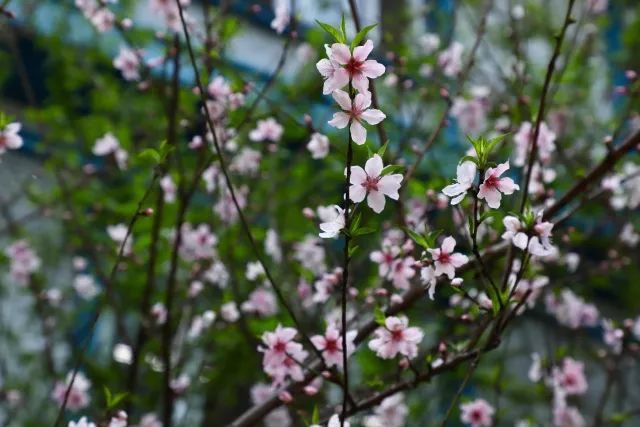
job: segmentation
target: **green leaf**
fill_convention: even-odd
[[[425,235],[425,240],[428,246],[428,248],[435,247],[437,238],[442,234],[443,230],[434,230],[429,232],[428,232],[426,236]]]
[[[400,172],[404,171],[404,166],[400,165],[386,165],[388,166],[384,167],[381,173],[382,176]]]
[[[352,257],[356,252],[358,250],[359,246],[356,245],[349,248],[349,250],[348,254],[349,258],[353,258]]]
[[[344,14],[342,14],[341,19],[341,26],[340,26],[342,34],[342,39],[341,43],[344,43],[346,40],[346,27],[345,18]]]
[[[350,224],[349,231],[352,235],[353,234],[358,230],[361,220],[361,214],[359,213],[357,213],[353,219]]]
[[[320,21],[316,20],[316,21],[321,28],[325,30],[328,34],[332,36],[336,42],[340,43],[344,43],[344,36],[341,32],[341,31],[328,24],[324,23]]]
[[[386,141],[382,147],[381,146],[377,153],[381,158],[385,156],[384,155],[386,151],[389,141]]]
[[[352,50],[361,43],[361,42],[368,33],[370,31],[377,26],[377,24],[373,24],[365,27],[359,32],[357,34],[354,38],[351,43],[351,50]]]
[[[162,157],[160,154],[156,149],[152,148],[147,148],[143,150],[138,154],[138,158],[152,161],[157,164],[161,163]]]
[[[311,420],[312,424],[319,424],[319,413],[318,406],[314,404],[314,408],[312,414]]]
[[[353,232],[352,235],[355,236],[359,236],[369,234],[374,232],[377,231],[375,228],[369,227],[361,227]]]
[[[459,164],[463,163],[467,161],[471,161],[472,162],[478,166],[478,160],[475,156],[465,155],[467,156],[463,156],[460,161]]]
[[[414,231],[407,228],[405,228],[405,231],[412,240],[422,247],[426,249],[429,249],[430,247],[424,236]]]
[[[486,142],[486,149],[487,153],[491,153],[497,144],[504,140],[504,138],[509,134],[502,134]]]
[[[383,310],[378,306],[376,306],[374,310],[374,319],[377,324],[384,327],[385,323],[386,317]]]

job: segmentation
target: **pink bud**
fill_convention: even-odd
[[[315,214],[313,210],[311,208],[307,207],[304,207],[302,211],[303,216],[308,219],[313,219],[315,218]]]
[[[407,369],[409,366],[409,360],[406,358],[404,358],[399,361],[398,366],[402,369]]]
[[[293,401],[293,397],[292,396],[287,390],[283,391],[278,394],[278,397],[283,403],[287,404],[292,402]]]
[[[305,386],[303,390],[305,394],[309,396],[313,396],[318,393],[318,389],[316,387],[309,385],[307,386]]]
[[[626,78],[629,80],[634,80],[637,78],[637,74],[636,71],[632,70],[626,70],[625,73]]]

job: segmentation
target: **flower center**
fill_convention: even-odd
[[[337,342],[335,339],[327,339],[326,341],[325,350],[329,352],[336,352],[338,351],[338,347]]]
[[[438,255],[437,261],[443,264],[449,264],[451,260],[451,257],[449,253],[447,252],[442,251],[439,256]]]
[[[362,186],[366,188],[367,191],[378,191],[378,182],[380,179],[380,177],[371,177],[367,176],[366,180],[362,183]]]
[[[358,61],[356,60],[352,57],[349,61],[345,66],[345,67],[348,72],[350,76],[361,73],[362,72],[363,62]]]
[[[485,179],[484,184],[485,186],[494,188],[498,186],[498,179],[495,175],[491,175]]]
[[[284,353],[286,349],[286,343],[282,341],[278,341],[274,346],[274,350],[279,353]]]
[[[403,340],[403,331],[401,330],[392,330],[391,333],[392,340],[397,342]]]

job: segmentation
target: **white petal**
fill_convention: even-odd
[[[366,142],[366,138],[367,132],[363,125],[359,121],[354,120],[351,124],[350,129],[351,138],[356,144],[361,145]]]
[[[368,206],[376,213],[380,213],[384,210],[385,202],[385,195],[378,191],[371,191],[368,196],[367,199]]]
[[[360,117],[368,123],[372,125],[376,125],[386,118],[386,115],[381,111],[377,109],[368,109],[361,113]]]
[[[351,111],[351,104],[352,106],[351,100],[349,96],[345,91],[339,89],[335,89],[337,90],[334,90],[332,95],[334,99],[340,106],[343,110],[347,111]]]
[[[339,129],[341,129],[345,128],[348,124],[350,119],[349,115],[343,112],[336,112],[338,113],[334,113],[333,118],[327,123],[330,125]],[[250,137],[251,139],[251,134]]]

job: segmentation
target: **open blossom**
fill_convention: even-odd
[[[587,392],[588,386],[587,380],[584,373],[584,363],[580,362],[566,356],[563,360],[561,368],[556,367],[553,372],[555,384],[563,389],[564,393],[568,395],[581,395]]]
[[[230,166],[230,169],[240,174],[246,175],[250,175],[255,174],[259,170],[261,158],[262,156],[260,152],[251,148],[244,147],[233,160]]]
[[[384,399],[374,410],[374,415],[367,417],[363,420],[363,427],[404,427],[406,424],[406,419],[409,411],[407,406],[404,402],[404,395],[401,393],[397,393]]]
[[[368,205],[374,212],[379,213],[383,211],[385,204],[385,196],[397,201],[399,197],[398,191],[404,176],[400,174],[381,175],[384,168],[381,156],[376,154],[366,162],[364,170],[361,166],[351,167],[349,194],[350,199],[356,203],[362,202],[366,196]]]
[[[207,93],[211,98],[219,100],[223,100],[227,98],[231,93],[231,89],[228,83],[223,76],[217,76],[213,78],[207,87]]]
[[[532,145],[534,128],[530,122],[523,122],[518,131],[514,136],[514,141],[516,145],[516,157],[514,160],[514,165],[519,166],[524,166],[526,160]],[[538,157],[541,162],[545,163],[550,159],[551,155],[555,149],[555,144],[556,134],[548,127],[546,123],[542,122],[540,126],[537,143]]]
[[[431,265],[426,267],[422,268],[420,274],[422,283],[427,286],[428,290],[428,295],[431,300],[434,300],[434,297],[437,284],[437,276],[433,267]]]
[[[309,235],[294,245],[294,258],[300,262],[304,268],[308,269],[316,275],[320,275],[326,271],[325,252],[317,236]]]
[[[287,408],[282,406],[271,411],[264,419],[264,423],[265,427],[289,427],[293,424]],[[277,394],[277,389],[272,386],[274,385],[269,385],[262,383],[258,383],[251,387],[250,394],[253,405],[259,405],[265,402]]]
[[[349,75],[346,69],[339,64],[333,57],[331,48],[325,44],[325,48],[327,57],[320,60],[316,65],[316,67],[321,75],[324,79],[323,90],[323,94],[326,95],[331,94],[334,90],[342,88],[348,84],[349,80]]]
[[[454,183],[446,186],[442,191],[446,195],[451,198],[451,204],[454,205],[459,204],[464,198],[467,192],[472,186],[476,175],[477,169],[475,163],[468,161],[460,163],[457,167],[457,176]]]
[[[500,203],[502,194],[509,195],[520,188],[512,179],[507,177],[501,179],[501,175],[509,169],[509,162],[507,162],[500,164],[495,168],[488,168],[485,174],[484,180],[482,184],[480,184],[478,195],[478,199],[485,199],[490,208],[496,209],[500,207]]]
[[[397,317],[392,316],[386,318],[384,327],[379,327],[374,333],[376,337],[369,342],[369,348],[377,354],[381,359],[389,359],[393,358],[398,354],[403,355],[410,359],[416,358],[418,351],[418,344],[423,340],[423,333],[418,327],[408,327],[408,320],[405,316]]]
[[[291,377],[294,381],[301,381],[304,377],[304,373],[300,365],[306,358],[308,354],[300,343],[292,341],[297,333],[296,329],[278,325],[275,331],[271,332],[265,332],[262,337],[262,341],[265,347],[260,347],[259,351],[263,352],[263,369],[273,380],[274,384],[278,385],[283,384],[287,376]]]
[[[440,53],[438,57],[438,64],[445,76],[452,77],[458,74],[462,69],[462,53],[464,48],[462,44],[454,41],[448,48]]]
[[[321,278],[314,283],[315,292],[313,296],[313,302],[318,303],[323,303],[327,301],[331,295],[334,289],[337,285],[341,283],[342,277],[342,268],[338,267],[331,272],[324,273]]]
[[[194,228],[190,223],[184,223],[181,228],[181,242],[179,250],[181,258],[187,261],[193,261],[205,259],[210,259],[215,256],[216,252],[215,247],[218,242],[218,238],[211,230],[209,224],[201,224]]]
[[[548,294],[545,300],[547,311],[555,315],[557,321],[561,324],[573,329],[585,326],[589,327],[597,325],[599,317],[599,313],[597,309],[594,305],[586,303],[583,299],[576,295],[570,289],[564,289],[558,298],[552,294]]]
[[[379,264],[378,270],[379,276],[384,278],[388,275],[392,268],[395,262],[396,258],[400,254],[400,249],[398,246],[391,244],[387,242],[383,242],[382,250],[377,251],[373,251],[370,255],[370,260],[378,264]]]
[[[18,285],[27,285],[30,275],[38,271],[41,265],[41,260],[34,250],[29,245],[25,240],[18,240],[6,248],[4,252],[10,261],[10,271],[11,277]]]
[[[472,427],[491,427],[493,423],[493,417],[495,410],[485,399],[477,399],[476,400],[466,403],[460,405],[461,417],[462,422],[471,426]]]
[[[140,79],[140,71],[139,73],[140,63],[139,58],[136,52],[131,49],[124,47],[120,47],[118,56],[113,60],[113,64],[116,69],[120,70],[124,79],[130,81],[135,81]]]
[[[278,34],[281,34],[289,24],[290,20],[290,0],[274,0],[273,5],[275,15],[270,25]]]
[[[3,129],[0,130],[0,156],[8,149],[16,150],[22,147],[23,143],[23,139],[18,133],[21,128],[21,123],[15,122],[7,124]]]
[[[264,120],[258,120],[256,128],[249,132],[249,136],[250,140],[255,141],[266,141],[277,142],[281,139],[283,132],[283,128],[272,116]]]
[[[313,159],[319,159],[324,158],[328,155],[329,151],[329,141],[328,137],[318,132],[314,132],[311,136],[311,138],[306,147],[311,154]]]
[[[371,104],[371,95],[369,92],[357,93],[353,101],[346,92],[338,89],[333,92],[333,97],[344,111],[334,113],[333,117],[328,124],[339,129],[343,129],[350,124],[350,134],[352,139],[355,143],[360,145],[364,144],[366,140],[367,132],[362,123],[362,121],[372,125],[380,123],[386,116],[381,110],[369,108]]]
[[[261,287],[251,292],[247,301],[244,302],[241,306],[242,311],[249,313],[255,313],[261,316],[270,316],[276,314],[278,310],[277,301],[275,295],[271,290]]]
[[[458,97],[454,99],[450,114],[457,119],[458,124],[463,133],[468,134],[477,134],[486,128],[486,108],[485,104],[481,99],[475,98],[469,100],[462,97]]]
[[[455,278],[455,269],[460,267],[468,262],[468,257],[462,254],[453,252],[457,243],[454,238],[449,236],[444,239],[440,248],[432,249],[428,249],[433,259],[435,267],[435,271],[434,272],[436,277],[444,274],[448,276],[449,280]]]
[[[69,410],[74,412],[87,407],[90,402],[89,390],[91,387],[91,383],[82,372],[78,372],[73,380],[73,384],[69,390],[66,408]],[[68,386],[71,382],[73,375],[71,372],[67,375],[66,382],[59,381],[56,383],[51,395],[53,399],[58,405],[62,405],[64,401]]]
[[[143,415],[140,421],[139,426],[140,427],[162,427],[162,423],[154,413],[148,413],[144,415]]]
[[[334,238],[338,236],[340,232],[345,226],[345,211],[337,205],[332,205],[333,211],[331,217],[328,218],[328,221],[320,223],[319,227],[323,231],[319,235],[319,237],[324,238]]]
[[[86,300],[90,300],[100,293],[100,288],[96,284],[93,276],[86,274],[78,274],[74,279],[73,283],[73,287],[80,297]]]
[[[405,257],[407,258],[396,259],[391,268],[391,279],[394,286],[399,289],[409,289],[410,285],[409,280],[410,279],[415,276],[415,271],[413,267],[415,263],[415,259],[412,257]]]
[[[351,80],[353,87],[362,93],[367,92],[369,85],[369,78],[376,78],[384,74],[385,66],[374,60],[367,59],[373,48],[373,41],[367,40],[363,45],[355,47],[352,54],[348,46],[340,43],[335,43],[331,46],[330,61],[334,61],[338,64],[344,66],[347,75]],[[338,90],[348,83],[348,80],[339,86],[336,84],[344,82],[343,74],[334,75],[336,80],[331,86]],[[318,62],[318,69],[323,68]],[[327,64],[323,62],[323,67]]]
[[[576,407],[566,405],[566,404],[554,406],[553,411],[553,427],[585,427],[586,423],[582,415]]]
[[[176,199],[177,188],[173,180],[170,175],[166,175],[161,178],[159,183],[162,190],[164,194],[164,202],[168,204],[174,203]]]
[[[90,422],[87,418],[87,417],[82,416],[77,422],[71,421],[69,422],[68,427],[96,427],[96,423]]]
[[[321,352],[327,367],[337,366],[342,367],[343,349],[342,337],[339,330],[335,326],[331,325],[326,328],[325,335],[315,335],[310,338],[314,346]],[[358,331],[348,331],[346,335],[347,341],[347,356],[349,357],[355,349],[353,341]]]
[[[104,156],[113,155],[120,170],[126,169],[128,157],[128,153],[121,147],[119,142],[111,132],[107,132],[103,137],[97,139],[92,150],[94,155],[99,156]]]
[[[526,249],[529,241],[529,238],[525,231],[523,226],[520,220],[516,217],[508,215],[503,218],[503,223],[505,227],[505,232],[501,235],[502,239],[511,241],[513,245],[522,250]]]
[[[550,222],[541,220],[542,215],[539,215],[536,223],[533,228],[535,235],[531,239],[529,243],[529,251],[532,255],[541,256],[547,256],[555,253],[556,249],[551,242],[551,234],[554,225]]]

